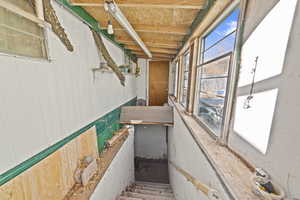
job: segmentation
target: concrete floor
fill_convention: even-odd
[[[136,181],[154,182],[159,183],[169,183],[168,163],[168,161],[166,160],[158,159],[160,160],[154,159],[147,159],[135,157],[135,177]]]

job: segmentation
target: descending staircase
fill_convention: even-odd
[[[127,187],[126,191],[123,192],[121,196],[116,199],[118,200],[175,200],[172,190],[169,184],[158,183],[146,182],[137,182],[132,185],[128,187]]]

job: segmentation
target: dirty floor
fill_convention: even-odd
[[[145,159],[143,159],[145,158],[135,158],[135,177],[137,181],[153,182],[162,183],[169,183],[168,163],[168,161],[166,160]]]

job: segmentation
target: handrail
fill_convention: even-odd
[[[195,188],[205,194],[209,199],[213,199],[216,200],[221,199],[221,198],[218,191],[212,188],[211,188],[205,184],[202,183],[183,169],[177,166],[174,162],[170,161],[168,162],[180,173],[189,181],[195,186]]]

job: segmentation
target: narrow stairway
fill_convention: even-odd
[[[169,184],[158,183],[148,182],[141,182],[137,181],[137,182],[130,186],[123,192],[121,196],[116,199],[118,200],[175,200],[172,190]]]

